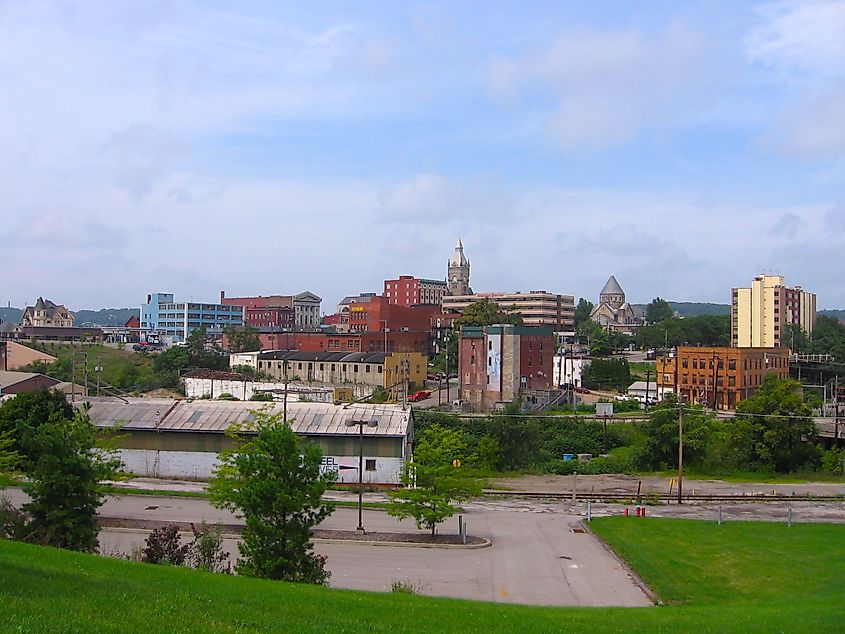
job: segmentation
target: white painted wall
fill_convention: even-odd
[[[186,396],[190,398],[199,398],[207,394],[216,399],[223,393],[229,393],[241,400],[250,400],[254,392],[275,389],[280,390],[284,389],[284,383],[221,380],[217,379],[184,378]],[[292,400],[309,400],[313,402],[332,402],[334,397],[334,390],[330,387],[302,384],[288,384],[288,397]],[[371,390],[364,392],[368,395]]]
[[[147,477],[185,479],[209,479],[218,463],[218,453],[210,452],[163,451],[134,449],[122,449],[117,452],[125,466],[126,470],[138,476]],[[365,455],[363,460],[373,459],[377,462],[375,471],[364,471],[363,477],[364,483],[391,484],[398,484],[403,462],[402,458],[377,457],[373,458]],[[338,476],[337,482],[358,483],[358,457],[324,456],[321,471],[336,471]]]

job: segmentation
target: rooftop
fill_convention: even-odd
[[[275,413],[283,412],[283,403],[260,404],[240,401],[187,400],[143,398],[131,398],[126,401],[112,398],[90,398],[89,416],[94,424],[100,427],[112,427],[118,425],[124,430],[223,433],[234,423],[250,423],[255,420],[254,412],[260,408]],[[336,405],[327,403],[291,402],[287,404],[288,418],[293,429],[298,435],[319,435],[352,436],[359,434],[358,426],[346,426],[346,420],[361,421],[378,420],[378,427],[364,427],[364,434],[368,436],[405,437],[413,428],[413,414],[411,409],[394,404],[354,404]]]

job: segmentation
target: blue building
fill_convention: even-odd
[[[172,293],[152,293],[147,295],[147,300],[140,308],[141,331],[151,334],[156,333],[162,336],[170,337],[174,343],[185,341],[192,331],[204,326],[208,333],[214,335],[220,334],[225,326],[240,326],[244,324],[244,310],[242,306],[200,303],[176,303]]]

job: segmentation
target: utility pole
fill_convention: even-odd
[[[286,424],[287,420],[287,412],[288,390],[288,362],[286,358],[283,362],[284,383],[283,402],[283,420]]]
[[[647,370],[646,390],[645,393],[645,410],[648,411],[649,407],[650,380],[650,370]]]
[[[713,375],[713,409],[714,411],[718,409],[718,402],[717,398],[718,394],[718,364],[721,359],[714,352],[713,357],[713,366],[714,370]]]
[[[682,504],[683,462],[683,426],[684,406],[680,395],[678,400],[679,406],[679,429],[678,462],[678,504]]]

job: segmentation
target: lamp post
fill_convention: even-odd
[[[362,500],[363,486],[363,429],[365,425],[374,429],[378,424],[378,420],[374,418],[369,420],[359,420],[349,419],[345,421],[347,427],[359,426],[359,463],[358,512],[358,525],[356,530],[363,534],[365,533],[362,521],[363,499]]]

